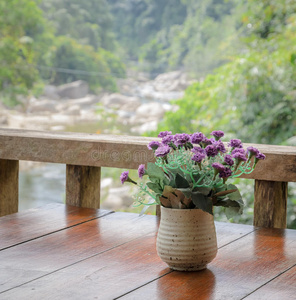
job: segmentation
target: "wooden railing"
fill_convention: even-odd
[[[147,143],[155,138],[124,136],[47,132],[24,130],[0,129],[0,216],[10,214],[18,211],[18,184],[19,160],[24,160],[66,164],[66,203],[72,205],[91,208],[100,208],[100,191],[101,167],[110,167],[132,169],[137,169],[139,164],[146,163],[154,160],[152,152],[147,149]],[[252,174],[241,176],[244,178],[255,179],[254,192],[255,196],[254,213],[254,226],[286,228],[287,192],[288,182],[296,182],[296,147],[265,145],[253,145],[266,155],[267,159],[260,162]]]

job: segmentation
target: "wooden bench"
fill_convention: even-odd
[[[100,191],[101,167],[108,167],[132,169],[137,169],[139,164],[153,161],[153,153],[147,149],[148,142],[156,138],[128,136],[106,135],[71,133],[47,132],[26,130],[0,129],[0,216],[18,212],[18,184],[19,160],[24,160],[55,163],[61,163],[66,165],[66,203],[75,206],[90,208],[100,208]],[[241,176],[244,178],[255,179],[254,195],[255,195],[254,226],[286,228],[287,192],[288,182],[296,182],[296,147],[265,145],[253,145],[266,155],[267,159],[259,163],[254,172],[248,175]]]

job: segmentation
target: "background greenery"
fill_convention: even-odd
[[[162,72],[173,70],[183,70],[197,81],[188,87],[183,98],[175,102],[180,108],[175,112],[167,112],[157,131],[170,129],[173,133],[202,131],[208,135],[213,129],[224,130],[227,134],[226,138],[236,137],[250,143],[291,144],[296,133],[296,1],[260,0],[198,0],[84,0],[0,0],[0,96],[3,103],[9,106],[16,105],[20,96],[25,97],[40,90],[40,86],[46,83],[61,84],[82,78],[88,82],[93,92],[104,90],[116,91],[116,78],[124,77],[128,68],[147,72],[153,77]],[[295,213],[292,208],[296,203],[295,191],[290,187],[289,194],[289,220],[296,228]],[[251,204],[253,199],[247,199]],[[149,136],[157,133],[150,132]]]

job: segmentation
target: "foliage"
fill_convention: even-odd
[[[175,23],[168,27],[161,28],[154,37],[141,47],[142,51],[141,58],[148,60],[151,64],[154,71],[164,71],[168,69],[174,69],[182,67],[187,71],[199,77],[207,74],[220,65],[224,63],[228,60],[227,55],[232,52],[238,47],[236,36],[236,16],[237,12],[240,8],[235,0],[228,1],[224,0],[205,0],[203,1],[184,1],[187,11],[185,20],[181,23]]]
[[[115,50],[116,44],[112,30],[112,18],[106,0],[89,0],[85,1],[75,0],[47,0],[41,2],[41,8],[43,9],[45,16],[55,28],[56,36],[64,36],[73,38],[80,44],[92,46],[95,50],[101,48],[114,52]]]
[[[0,1],[0,89],[1,97],[4,98],[6,104],[11,105],[17,104],[17,95],[27,95],[39,78],[36,66],[37,62],[45,59],[48,52],[48,46],[52,37],[50,29],[47,28],[47,24],[42,15],[42,11],[38,7],[36,1],[15,0],[9,1]]]
[[[218,127],[226,131],[229,139],[235,135],[247,142],[254,142],[272,144],[285,144],[286,140],[296,135],[296,110],[295,67],[296,50],[295,46],[296,16],[296,3],[292,1],[259,1],[249,0],[247,8],[241,19],[242,24],[240,38],[243,48],[230,58],[230,62],[215,70],[213,74],[207,75],[205,79],[190,86],[186,91],[184,97],[176,102],[180,109],[174,113],[166,113],[164,122],[159,126],[158,130],[165,130],[171,127],[174,133],[186,130],[203,130],[208,134],[213,128]],[[295,188],[289,188],[288,207],[288,227],[295,228]],[[253,193],[246,193],[244,198],[251,204],[254,200]],[[242,190],[252,190],[251,182],[242,187]],[[250,222],[250,217],[246,215],[239,221]]]
[[[114,30],[117,39],[124,49],[129,58],[137,60],[140,52],[142,51],[141,46],[150,41],[162,28],[168,28],[174,24],[182,24],[186,15],[186,6],[179,0],[172,0],[168,1],[164,0],[132,0],[128,1],[114,0],[108,0],[112,14],[114,17]]]
[[[156,162],[147,164],[147,170],[144,165],[139,165],[138,174],[140,178],[147,174],[150,181],[138,184],[130,177],[127,171],[123,172],[120,178],[122,183],[126,181],[138,185],[140,192],[138,193],[135,206],[146,205],[160,204],[164,207],[182,209],[191,209],[196,208],[201,209],[213,215],[213,206],[217,206],[224,207],[227,217],[230,218],[237,213],[242,214],[243,202],[240,194],[235,185],[225,183],[228,179],[237,177],[244,173],[247,174],[251,173],[259,160],[266,157],[253,147],[249,147],[247,152],[243,149],[240,140],[234,139],[230,141],[228,151],[219,139],[225,134],[221,131],[214,131],[210,134],[215,138],[208,139],[201,132],[190,135],[186,134],[177,134],[173,136],[170,132],[164,131],[157,136],[162,137],[162,142],[154,141],[149,143],[148,148],[154,151]],[[145,194],[148,194],[154,201],[145,202]]]
[[[80,44],[71,38],[60,37],[57,38],[55,43],[56,45],[53,51],[53,65],[54,69],[60,68],[65,69],[72,69],[71,73],[56,72],[52,76],[52,82],[55,84],[60,84],[74,81],[79,79],[87,81],[90,85],[90,88],[94,91],[98,88],[114,91],[116,90],[116,84],[112,75],[113,72],[117,72],[118,77],[123,77],[125,73],[124,67],[117,57],[103,49],[99,49],[96,51],[90,46]]]
[[[208,132],[214,127],[218,127],[248,142],[279,144],[296,134],[296,88],[295,84],[296,68],[295,62],[296,44],[296,15],[291,14],[285,21],[287,25],[283,28],[281,34],[273,34],[267,38],[259,38],[251,32],[248,37],[244,38],[246,45],[245,54],[233,57],[231,62],[224,65],[216,70],[213,75],[208,75],[205,80],[194,84],[187,89],[184,98],[175,102],[180,108],[176,113],[167,113],[164,121],[157,130],[172,128],[173,132],[180,132],[185,128],[189,130],[199,129]],[[256,42],[256,47],[251,46]]]
[[[51,0],[42,2],[41,6],[46,17],[55,29],[56,38],[54,44],[52,58],[49,65],[55,71],[44,76],[44,78],[48,79],[55,84],[61,84],[80,79],[87,81],[89,83],[91,90],[96,91],[100,88],[111,91],[116,91],[116,87],[115,78],[120,78],[125,76],[125,67],[116,55],[116,43],[112,31],[112,19],[107,2],[103,0],[96,1],[92,0],[85,1],[71,0]]]
[[[26,96],[38,90],[42,79],[56,84],[60,84],[79,79],[84,79],[89,83],[92,90],[99,88],[115,91],[116,87],[114,77],[122,77],[126,74],[124,66],[114,53],[117,44],[111,31],[111,17],[108,6],[105,0],[97,1],[63,1],[14,0],[0,2],[0,59],[1,63],[0,76],[1,100],[10,105],[15,105],[20,95]],[[37,6],[43,7],[44,12]],[[58,38],[54,38],[54,34],[58,35]],[[62,71],[59,69],[72,69]],[[45,19],[44,14],[49,19]]]
[[[153,73],[157,73],[178,68],[184,68],[197,76],[203,76],[211,71],[216,67],[228,60],[227,55],[237,48],[236,30],[237,14],[241,6],[237,0],[203,0],[199,1],[179,0],[134,0],[128,1],[108,0],[114,19],[114,31],[118,41],[126,51],[128,58],[140,62],[140,68]]]

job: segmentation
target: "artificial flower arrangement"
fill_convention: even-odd
[[[243,203],[241,195],[236,186],[228,183],[229,178],[234,178],[244,174],[248,174],[252,172],[259,160],[265,159],[265,155],[254,147],[248,147],[247,150],[243,149],[242,142],[238,139],[231,139],[227,148],[220,139],[225,135],[223,131],[218,130],[211,133],[213,137],[209,139],[201,132],[197,132],[190,135],[185,133],[172,135],[169,131],[160,132],[158,136],[163,140],[160,141],[153,141],[149,143],[148,148],[154,152],[155,159],[155,163],[148,163],[146,168],[142,163],[138,169],[138,175],[141,180],[146,174],[149,180],[145,183],[138,183],[129,177],[129,171],[123,172],[120,177],[122,184],[125,182],[131,182],[139,187],[139,192],[136,196],[136,200],[134,206],[159,204],[167,208],[188,209],[200,209],[213,215],[213,206],[221,206],[225,208],[226,216],[229,218],[237,213],[241,214],[243,209]],[[150,196],[152,200],[146,200],[146,195]]]

